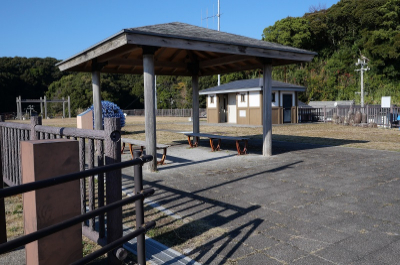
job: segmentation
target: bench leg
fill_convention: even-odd
[[[241,150],[239,140],[236,140],[236,146],[238,153],[238,155],[243,155],[247,153],[247,147],[248,141],[246,140],[244,140],[244,146],[245,144],[243,151]]]
[[[220,150],[221,139],[218,139],[218,143],[217,147],[214,147],[213,140],[215,139],[211,138],[210,139],[210,145],[213,152],[216,151]]]
[[[165,163],[166,156],[167,152],[167,148],[163,148],[163,155],[161,160],[159,161],[157,161],[157,165],[164,165]]]
[[[199,138],[200,137],[196,137],[196,141],[195,142],[194,141],[195,137],[193,137],[193,141],[194,143],[192,143],[190,136],[188,136],[188,142],[191,148],[196,147],[198,146]]]
[[[121,153],[122,154],[123,154],[125,146],[125,145],[124,141],[122,144]]]
[[[132,159],[134,159],[133,150],[133,144],[129,144],[129,148]]]

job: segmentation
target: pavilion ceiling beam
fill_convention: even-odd
[[[203,58],[207,60],[213,59],[216,57],[214,56],[213,56],[205,52],[195,51],[191,51],[194,52],[198,57],[199,58]]]
[[[133,51],[141,50],[141,47],[135,46],[130,47],[132,48],[126,49],[125,49],[121,51],[114,53],[112,52],[106,55],[100,56],[98,60],[99,62],[103,62],[115,59],[116,58],[123,57],[121,56],[128,55],[125,57],[128,57],[130,53],[135,52]]]
[[[123,65],[130,66],[135,65],[139,66],[143,65],[143,60],[139,59],[115,59],[108,61],[109,66],[110,65]],[[177,62],[159,61],[154,61],[155,67],[170,68],[186,68],[186,64],[184,63]]]
[[[171,57],[166,60],[170,61],[173,61],[182,51],[183,50],[177,49],[172,55]]]
[[[166,50],[167,52],[167,48],[161,47],[163,48],[161,48],[155,52],[154,59],[157,60],[165,53]]]
[[[240,62],[242,61],[251,59],[251,57],[238,55],[229,55],[231,56],[226,56],[221,58],[217,58],[206,61],[200,62],[200,68],[204,68],[211,67],[219,66],[232,63]]]

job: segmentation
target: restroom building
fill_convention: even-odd
[[[207,95],[207,123],[226,123],[256,125],[262,125],[262,78],[253,79],[240,80],[213,87],[199,91],[199,95]],[[278,81],[272,80],[272,124],[294,123],[298,123],[298,93],[307,91],[305,87]]]

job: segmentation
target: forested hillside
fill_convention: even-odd
[[[60,79],[63,74],[55,67],[57,60],[53,58],[26,58],[16,57],[12,58],[4,57],[0,59],[0,113],[5,112],[11,112],[16,111],[16,97],[20,95],[26,99],[39,99],[39,97],[43,97],[49,86],[56,80]]]
[[[80,111],[84,110],[91,106],[92,102],[92,82],[90,73],[84,73],[60,72],[55,64],[59,61],[53,58],[26,58],[16,57],[12,58],[4,57],[0,59],[0,90],[2,94],[0,98],[0,113],[11,112],[16,112],[16,97],[20,95],[24,99],[38,99],[46,95],[47,99],[58,99],[71,97],[71,110],[73,117]],[[101,93],[102,99],[114,102],[123,109],[138,109],[143,108],[143,75],[107,74],[101,74]],[[157,102],[158,108],[191,108],[192,97],[191,82],[191,78],[171,76],[157,76]],[[221,82],[224,83],[239,79],[254,78],[255,71],[249,71],[247,72],[235,73],[221,77]],[[217,76],[209,76],[199,78],[199,89],[203,89],[217,85]],[[52,103],[48,105],[48,115],[59,115],[62,111],[62,103]],[[205,107],[205,99],[201,97],[200,107]],[[37,111],[41,110],[38,104],[34,107]],[[22,104],[23,109],[27,108],[29,104]]]
[[[300,84],[307,87],[307,93],[303,95],[302,100],[344,100],[355,99],[359,103],[360,95],[354,93],[360,91],[360,72],[355,72],[357,59],[362,55],[370,59],[368,66],[372,69],[366,72],[365,79],[366,103],[380,104],[381,96],[392,96],[392,102],[400,105],[400,0],[342,0],[328,9],[321,7],[311,7],[310,12],[301,17],[288,17],[277,22],[272,26],[265,28],[263,34],[264,40],[301,48],[318,52],[318,56],[314,59],[312,63],[285,67],[274,68],[273,77],[280,80]]]
[[[273,79],[307,86],[307,91],[299,98],[305,102],[311,100],[347,100],[354,99],[359,103],[360,79],[360,72],[355,72],[357,59],[363,56],[369,58],[368,66],[372,69],[366,72],[364,80],[366,93],[365,104],[380,104],[381,96],[392,96],[392,103],[400,105],[400,0],[342,0],[326,10],[323,6],[310,7],[310,12],[301,17],[288,17],[278,21],[272,26],[265,28],[262,35],[263,40],[274,42],[319,52],[311,63],[292,65],[284,67],[273,67]],[[16,111],[15,98],[20,95],[24,98],[38,98],[46,95],[48,99],[57,99],[71,95],[71,107],[73,115],[91,105],[92,99],[91,73],[81,73],[61,72],[54,66],[59,60],[52,58],[0,58],[0,113]],[[102,98],[114,102],[123,109],[143,108],[143,77],[139,75],[121,75],[101,74]],[[191,108],[191,79],[186,77],[164,76],[157,76],[157,108]],[[260,70],[221,75],[221,83],[242,79],[260,77]],[[199,88],[202,89],[217,85],[217,75],[199,78]],[[55,115],[62,110],[62,104],[49,104],[49,115]],[[200,107],[205,107],[205,98],[201,97]]]

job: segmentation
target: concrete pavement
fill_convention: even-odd
[[[207,141],[202,141],[200,147],[191,149],[183,142],[168,149],[167,165],[159,167],[159,172],[155,173],[144,172],[145,186],[156,188],[156,194],[152,197],[153,201],[192,223],[200,221],[207,225],[199,229],[200,234],[211,228],[221,228],[226,232],[213,238],[203,245],[189,250],[186,254],[197,261],[206,264],[399,264],[400,256],[400,178],[398,173],[399,153],[382,151],[277,142],[273,142],[273,157],[261,157],[260,142],[252,141],[249,155],[237,157],[234,144],[223,143],[224,150],[217,152],[211,152]],[[124,184],[128,186],[133,182],[129,172],[125,172]]]

